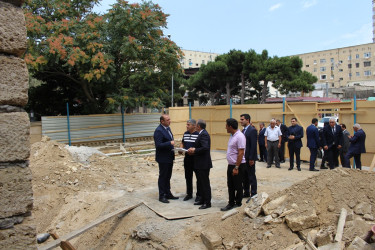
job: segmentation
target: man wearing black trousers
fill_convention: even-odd
[[[312,124],[306,129],[307,143],[307,147],[309,148],[310,152],[310,166],[309,170],[312,171],[320,171],[316,169],[315,168],[315,164],[319,146],[320,148],[319,132],[317,127],[318,123],[318,119],[317,118],[313,118],[312,120]]]
[[[290,161],[290,168],[287,170],[292,170],[294,166],[294,154],[296,158],[296,162],[297,170],[301,172],[300,163],[300,150],[302,146],[302,142],[301,137],[302,139],[304,135],[303,130],[303,128],[297,124],[297,119],[292,117],[291,122],[292,125],[287,130],[288,145]]]
[[[197,122],[196,129],[199,133],[197,138],[195,142],[195,148],[188,148],[188,154],[194,155],[194,167],[196,170],[197,179],[199,190],[200,196],[201,194],[201,199],[195,202],[194,205],[201,205],[198,209],[206,209],[211,207],[211,191],[209,175],[212,164],[210,153],[210,137],[208,133],[205,129],[206,125],[205,121],[199,119]]]
[[[324,127],[323,130],[323,146],[325,154],[327,154],[327,158],[329,165],[329,167],[331,170],[335,168],[335,164],[338,160],[338,156],[339,150],[342,146],[343,140],[343,135],[342,131],[341,126],[337,125],[336,122],[335,118],[331,118],[329,121],[329,125]]]
[[[173,163],[175,156],[173,151],[174,145],[174,138],[169,126],[171,122],[169,115],[162,115],[160,118],[160,125],[156,129],[154,133],[154,139],[156,150],[155,157],[157,163],[158,161],[159,169],[158,187],[159,189],[159,201],[165,203],[169,203],[168,199],[178,199],[178,197],[173,196],[170,190],[170,180],[172,175]]]
[[[279,159],[280,163],[285,163],[285,144],[287,140],[286,134],[288,133],[286,132],[288,128],[287,127],[285,124],[281,123],[282,122],[278,119],[279,120],[276,120],[277,127],[278,125],[282,134],[281,139],[281,145],[279,149]]]
[[[243,127],[243,132],[246,138],[245,158],[246,162],[246,166],[244,170],[243,181],[243,188],[244,192],[243,197],[254,197],[257,193],[257,181],[255,171],[255,162],[257,158],[257,132],[255,128],[250,125],[251,118],[249,114],[242,114],[240,117],[240,122]],[[251,186],[251,194],[250,191],[250,184]]]
[[[345,157],[346,162],[345,166],[350,168],[350,158],[354,156],[355,164],[356,164],[356,168],[361,170],[361,155],[362,153],[366,153],[365,145],[366,135],[365,133],[359,124],[354,124],[353,128],[355,132],[353,136],[349,136],[350,144],[349,149]]]
[[[184,165],[186,184],[186,194],[187,194],[183,200],[185,201],[190,200],[193,196],[193,171],[197,177],[196,171],[194,167],[194,157],[193,155],[185,154],[184,161]],[[196,121],[193,119],[189,119],[187,122],[186,126],[187,130],[184,134],[183,137],[181,147],[187,150],[192,147],[195,147],[195,142],[197,138],[199,133],[196,130]],[[197,201],[201,199],[199,192],[199,188],[197,184],[196,202]]]
[[[259,146],[260,160],[262,162],[267,162],[267,150],[265,146],[265,136],[264,136],[266,129],[263,122],[260,122],[259,124],[260,128],[259,132],[258,141]]]

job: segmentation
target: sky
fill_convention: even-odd
[[[245,51],[252,49],[259,53],[266,48],[270,56],[286,56],[356,45],[372,42],[372,0],[240,0],[190,0],[186,1],[176,0],[154,0],[151,1],[160,5],[164,13],[169,14],[167,28],[164,32],[165,35],[170,34],[173,41],[183,49],[223,54],[233,49]],[[95,12],[105,13],[116,0],[101,0],[100,5],[94,8]],[[130,3],[141,2],[137,0],[129,0]]]

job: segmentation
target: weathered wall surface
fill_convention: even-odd
[[[36,231],[32,221],[31,212],[33,205],[32,179],[28,161],[30,150],[29,133],[30,135],[30,124],[28,116],[22,107],[26,105],[28,100],[28,76],[26,64],[21,57],[26,49],[26,30],[24,14],[21,8],[23,1],[11,0],[0,0],[0,139],[0,249],[36,249]]]

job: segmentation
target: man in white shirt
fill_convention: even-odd
[[[267,168],[270,168],[272,164],[274,157],[275,159],[275,164],[276,168],[280,168],[280,164],[278,152],[280,147],[281,147],[281,136],[282,134],[279,127],[276,126],[276,121],[275,119],[271,119],[270,124],[270,126],[266,128],[265,134],[265,145],[267,149],[268,154],[267,159]]]

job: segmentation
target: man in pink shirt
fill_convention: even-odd
[[[242,182],[242,177],[245,166],[246,168],[246,163],[244,153],[246,145],[246,139],[244,135],[238,128],[238,121],[232,118],[226,120],[226,131],[232,135],[229,139],[228,143],[227,156],[228,165],[227,172],[227,181],[229,197],[229,201],[227,206],[221,209],[221,211],[227,211],[235,207],[240,207],[242,204],[243,193]]]

